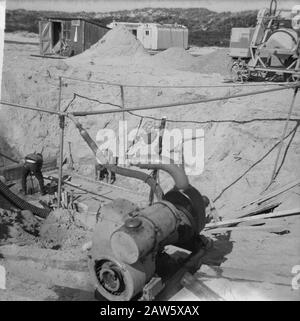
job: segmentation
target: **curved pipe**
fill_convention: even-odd
[[[128,177],[134,178],[142,181],[149,185],[151,189],[156,196],[158,200],[163,199],[164,195],[163,190],[153,177],[142,172],[126,168],[123,168],[116,165],[108,164],[102,164],[100,165],[109,170],[113,171],[117,174]],[[69,115],[68,116],[75,124],[79,131],[81,136],[86,142],[96,156],[99,151],[97,144],[93,140],[88,133],[76,119],[73,116]]]
[[[154,164],[143,164],[139,163],[134,165],[142,169],[159,169],[164,171],[168,173],[173,179],[175,183],[176,188],[183,190],[187,189],[190,186],[189,181],[183,168],[179,167],[174,164],[160,164],[162,163]]]
[[[126,168],[120,167],[116,165],[106,164],[102,165],[103,167],[115,172],[117,174],[122,175],[120,176],[125,176],[133,178],[140,180],[149,185],[151,189],[154,193],[156,196],[158,200],[162,200],[164,196],[164,195],[163,191],[161,187],[156,181],[153,177],[145,173],[139,171]]]

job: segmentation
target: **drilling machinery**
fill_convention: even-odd
[[[116,172],[117,174],[142,180],[150,186],[157,200],[152,206],[140,208],[135,204],[125,199],[117,199],[102,207],[94,230],[91,247],[89,251],[89,266],[96,290],[106,299],[112,301],[127,301],[132,299],[141,298],[146,289],[150,290],[147,295],[150,300],[163,289],[163,280],[157,273],[157,259],[167,245],[173,245],[193,252],[199,243],[199,234],[205,225],[205,201],[199,191],[191,185],[183,169],[173,164],[143,164],[139,163],[134,165],[142,169],[160,169],[170,174],[174,181],[174,187],[165,194],[159,185],[153,178],[142,171],[136,171],[128,168],[124,168],[114,165],[102,164],[107,168]],[[70,115],[81,135],[96,156],[99,152],[97,145],[78,121]]]

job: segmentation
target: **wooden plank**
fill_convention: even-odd
[[[158,295],[156,299],[159,300],[168,300],[171,298],[178,292],[182,289],[182,286],[180,282],[182,278],[186,272],[193,272],[193,273],[198,269],[201,264],[202,261],[207,253],[208,248],[200,248],[198,252],[196,253],[191,253],[185,261],[185,262],[181,268],[173,275],[168,279],[163,281],[167,284],[166,285],[162,292]]]
[[[208,230],[205,232],[212,233],[219,233],[231,231],[233,232],[238,231],[256,231],[275,232],[280,232],[286,229],[282,226],[276,225],[267,226],[269,225],[264,225],[262,226],[245,226],[229,227],[217,228],[209,230]]]
[[[61,56],[47,55],[42,55],[32,54],[29,56],[39,58],[55,59],[65,59],[69,57],[66,57]]]
[[[248,209],[243,213],[245,214],[240,215],[239,218],[256,215],[259,214],[269,211],[279,206],[282,203],[279,201],[273,201],[265,204],[256,205],[251,208],[252,209]]]
[[[285,185],[282,187],[264,196],[260,196],[260,197],[241,207],[243,208],[256,203],[260,204],[280,194],[285,192],[294,187],[300,184],[300,179],[298,179],[286,185]]]
[[[203,277],[214,278],[225,278],[229,279],[233,281],[247,281],[262,282],[266,282],[275,284],[279,285],[290,286],[290,276],[288,275],[277,274],[273,272],[257,270],[249,270],[232,267],[212,266],[206,265],[202,265],[199,271],[194,275],[200,278]]]
[[[277,211],[272,213],[266,214],[257,215],[248,217],[240,218],[214,223],[210,223],[206,224],[205,229],[210,229],[228,225],[238,224],[239,223],[249,221],[253,221],[263,219],[273,218],[287,216],[295,215],[299,215],[300,213],[300,208],[296,208],[294,209],[289,210]]]
[[[191,274],[187,272],[188,273],[185,273],[181,281],[181,284],[190,291],[194,294],[199,297],[200,300],[219,301],[223,301],[223,298],[221,297],[206,285],[198,279]]]
[[[171,302],[178,301],[193,301],[197,302],[199,301],[199,297],[197,296],[189,290],[188,289],[184,287],[175,294],[170,298],[169,297],[168,301],[173,301]]]

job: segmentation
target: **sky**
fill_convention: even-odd
[[[270,0],[192,0],[7,0],[7,9],[18,9],[20,8],[30,10],[51,10],[75,12],[76,11],[86,11],[103,12],[130,9],[150,7],[176,7],[189,8],[204,7],[214,11],[231,11],[254,10],[264,7],[269,7]],[[292,8],[293,5],[300,4],[300,0],[278,0],[279,7]]]

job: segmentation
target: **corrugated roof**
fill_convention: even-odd
[[[156,26],[157,28],[176,29],[188,29],[186,26],[178,24],[168,24],[152,23],[144,23],[138,22],[140,23],[130,22],[122,22],[114,21],[107,25],[115,25],[113,24],[119,25],[117,24],[122,25],[130,27],[137,26],[137,27],[142,26],[147,27]]]

